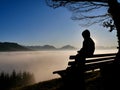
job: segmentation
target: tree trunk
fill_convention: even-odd
[[[108,0],[109,10],[108,11],[112,16],[113,21],[114,19],[114,23],[115,25],[117,30],[118,44],[118,52],[116,56],[116,61],[119,62],[120,62],[119,58],[120,60],[120,47],[119,49],[120,45],[120,6],[118,2],[116,1],[118,0]]]

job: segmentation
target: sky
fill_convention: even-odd
[[[27,46],[36,45],[47,45],[45,44],[53,45],[56,47],[60,47],[68,44],[79,48],[80,47],[81,47],[83,39],[81,35],[82,31],[86,30],[84,29],[89,29],[91,33],[91,36],[95,42],[97,46],[117,46],[117,44],[116,31],[110,32],[101,26],[97,25],[93,25],[89,27],[82,27],[80,26],[78,21],[75,21],[71,19],[72,13],[68,9],[64,7],[59,7],[61,8],[54,9],[46,5],[45,0],[0,0],[0,42],[15,42],[19,44]]]

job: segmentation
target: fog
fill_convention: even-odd
[[[64,69],[67,67],[67,63],[69,59],[69,56],[72,55],[77,54],[73,51],[29,51],[31,52],[25,51],[27,52],[0,52],[0,71],[2,71],[10,73],[14,70],[19,71],[17,72],[22,71],[28,71],[34,74],[36,81],[36,82],[43,81],[51,79],[58,77],[59,77],[58,75],[54,75],[51,73],[55,70]]]
[[[28,51],[22,52],[22,51],[20,52],[0,52],[0,72],[4,71],[5,72],[10,73],[14,70],[18,72],[21,71],[28,71],[34,74],[36,82],[39,82],[52,79],[60,77],[59,76],[59,75],[51,73],[56,70],[61,70],[66,68],[68,64],[70,54],[71,55],[75,55],[76,53],[76,51]],[[108,52],[106,53],[116,52],[116,50],[101,50],[94,52],[97,53],[104,53]]]

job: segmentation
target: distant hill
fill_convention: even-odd
[[[28,48],[23,46],[16,43],[6,42],[0,42],[0,51],[27,51],[31,49]]]
[[[63,50],[73,50],[78,49],[70,45],[65,45],[67,46],[64,46],[58,49]]]
[[[23,51],[36,50],[75,50],[76,48],[70,45],[66,45],[61,47],[62,48],[57,48],[54,46],[50,45],[36,46],[27,46],[21,45],[17,43],[11,42],[0,42],[0,51]]]
[[[28,48],[34,50],[57,50],[57,48],[51,45],[45,45],[43,46],[25,46]]]
[[[60,48],[56,48],[55,46],[49,45],[44,45],[42,46],[27,46],[27,48],[29,48],[33,50],[75,50],[76,48],[70,45],[66,45]]]

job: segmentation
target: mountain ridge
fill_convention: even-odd
[[[76,50],[80,48],[77,48],[71,45],[65,45],[59,48],[56,47],[52,45],[42,45],[44,46],[39,45],[33,46],[34,45],[29,46],[21,45],[17,43],[13,42],[0,42],[0,51],[32,51],[45,50]],[[105,49],[117,49],[117,46],[112,46],[108,47],[102,46],[96,46],[96,49],[104,50]]]
[[[43,50],[73,50],[78,49],[73,46],[69,45],[62,46],[61,48],[56,48],[55,46],[51,45],[47,45],[39,46],[41,45],[35,46],[27,46],[21,45],[17,43],[13,42],[0,42],[0,51],[30,51]]]

